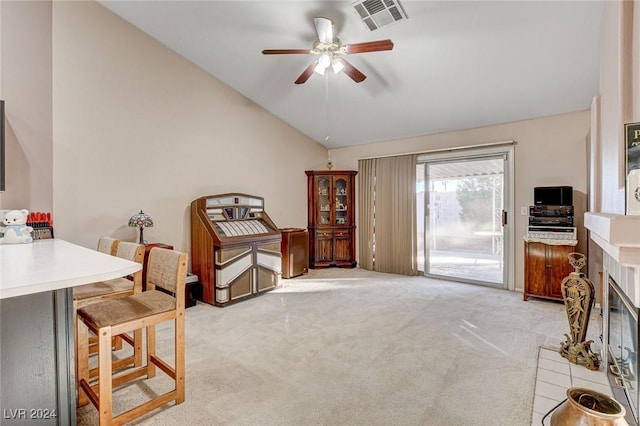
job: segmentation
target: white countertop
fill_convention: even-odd
[[[51,239],[36,240],[29,244],[20,244],[0,245],[0,299],[61,289],[120,277],[136,272],[142,268],[141,264],[106,254],[61,240]]]

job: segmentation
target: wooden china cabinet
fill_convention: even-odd
[[[309,242],[309,268],[323,268],[333,266],[352,268],[356,266],[355,251],[355,178],[357,171],[306,171],[308,178],[308,220]]]

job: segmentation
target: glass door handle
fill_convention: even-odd
[[[501,222],[502,227],[506,226],[507,224],[507,212],[506,210],[502,210],[501,212],[502,224]]]

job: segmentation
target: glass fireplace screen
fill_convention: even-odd
[[[638,390],[640,383],[638,375],[638,361],[637,357],[638,343],[638,310],[620,289],[613,279],[609,278],[609,300],[608,328],[609,376],[615,399],[626,407],[627,413],[627,421],[634,425],[638,423],[638,409],[639,405]]]

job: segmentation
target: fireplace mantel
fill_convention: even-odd
[[[605,213],[586,212],[584,216],[584,225],[591,233],[591,239],[595,242],[607,253],[621,265],[633,268],[640,268],[640,216],[635,216]]]

